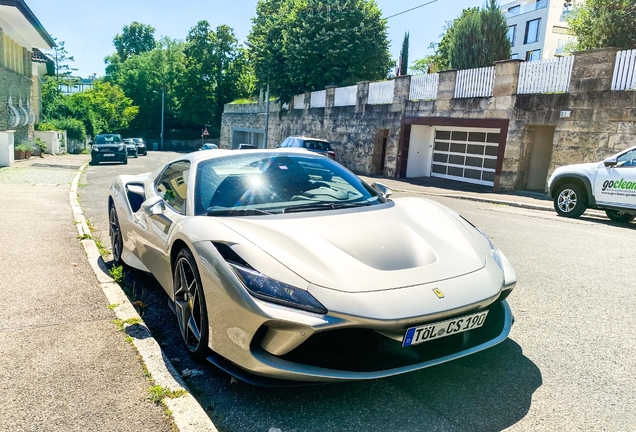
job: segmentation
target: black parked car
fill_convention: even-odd
[[[293,136],[285,139],[277,148],[304,148],[313,152],[321,154],[335,161],[336,159],[336,154],[328,141],[320,138],[312,138],[301,136]]]
[[[137,158],[138,156],[138,152],[137,147],[135,143],[132,139],[124,139],[123,141],[126,146],[127,150],[127,156]]]
[[[134,142],[137,148],[138,155],[142,155],[147,156],[147,147],[143,139],[141,138],[131,138]]]
[[[122,139],[121,135],[117,134],[100,134],[95,137],[95,141],[91,148],[91,165],[96,165],[102,162],[120,162],[127,165],[127,148]]]

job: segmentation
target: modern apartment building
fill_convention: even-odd
[[[506,18],[509,28],[509,37],[512,47],[512,59],[535,60],[553,57],[564,54],[566,47],[573,39],[568,33],[568,25],[565,18],[572,8],[563,0],[518,0],[500,6]]]

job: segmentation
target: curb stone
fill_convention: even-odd
[[[174,392],[178,391],[186,392],[182,395],[174,398],[165,397],[163,402],[171,414],[173,420],[179,431],[184,432],[219,432],[204,410],[191,394],[187,386],[177,371],[151,334],[147,327],[121,288],[104,270],[104,264],[96,244],[93,239],[77,197],[77,189],[80,177],[88,163],[84,163],[79,169],[72,182],[69,194],[69,199],[78,233],[90,264],[104,294],[111,305],[117,304],[113,309],[117,319],[124,321],[133,319],[138,323],[133,325],[125,325],[125,331],[132,339],[132,343],[138,352],[150,375],[155,384]]]

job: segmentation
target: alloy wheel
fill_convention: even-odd
[[[558,206],[561,211],[565,213],[569,213],[576,207],[577,203],[577,196],[575,192],[571,189],[565,189],[558,195]]]
[[[110,209],[109,220],[109,232],[111,240],[111,247],[114,260],[116,263],[120,264],[121,260],[123,244],[121,233],[115,208],[113,205]]]
[[[181,257],[178,261],[176,267],[176,276],[174,282],[174,302],[176,310],[177,318],[182,337],[189,351],[194,352],[200,349],[203,325],[203,315],[200,286],[191,264],[187,258]]]

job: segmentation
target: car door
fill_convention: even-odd
[[[636,209],[636,149],[633,149],[617,156],[617,165],[607,166],[601,164],[598,169],[594,187],[597,204],[623,208]]]
[[[158,196],[162,198],[156,205],[160,206],[154,211],[143,206],[139,211],[137,225],[138,234],[137,238],[139,257],[143,263],[157,279],[165,289],[169,290],[172,284],[172,276],[170,263],[168,239],[172,229],[186,216],[187,184],[190,171],[190,161],[181,160],[167,166],[154,182],[154,190],[150,191],[147,197]]]

